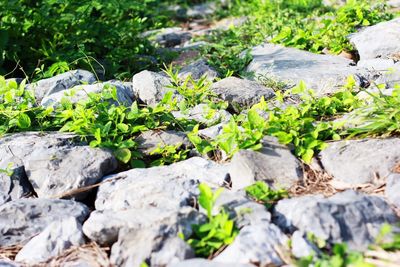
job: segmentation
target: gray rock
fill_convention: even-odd
[[[4,170],[0,172],[0,205],[6,202],[30,196],[35,194],[31,184],[28,179],[23,165],[18,159],[14,158],[13,164],[8,165],[10,162],[7,163],[5,159],[0,159],[0,170]],[[12,172],[11,176],[7,173],[8,172]]]
[[[207,125],[214,125],[221,122],[225,123],[229,121],[232,116],[230,113],[224,110],[216,110],[211,108],[206,104],[199,104],[194,107],[187,110],[185,112],[179,111],[172,112],[175,118],[180,119],[194,120],[200,123]]]
[[[191,144],[187,137],[185,133],[171,130],[169,131],[162,131],[150,130],[140,134],[135,140],[138,144],[138,150],[142,153],[146,155],[150,155],[152,151],[159,147],[174,145],[179,145],[179,147],[188,148],[192,145]]]
[[[177,262],[194,257],[194,252],[190,246],[177,236],[176,229],[162,226],[158,228],[147,228],[133,231],[131,230],[127,230],[121,231],[119,240],[113,245],[110,260],[116,266],[140,267],[143,262],[150,262],[150,266],[165,266],[169,263]]]
[[[44,229],[41,233],[30,240],[17,254],[15,260],[18,262],[23,262],[29,264],[34,264],[42,262],[59,255],[65,250],[75,246],[79,246],[85,243],[84,237],[81,229],[81,225],[77,222],[75,218],[71,217],[58,221],[54,221]]]
[[[29,132],[25,133],[7,135],[0,139],[0,164],[5,164],[14,163],[23,164],[26,174],[35,191],[39,197],[56,197],[69,191],[73,190],[96,183],[105,175],[110,173],[115,170],[117,166],[117,162],[110,151],[90,147],[81,145],[76,141],[77,137],[73,134]],[[75,197],[84,198],[84,194]]]
[[[241,264],[236,262],[224,263],[212,261],[204,259],[197,258],[195,259],[191,259],[183,261],[178,263],[173,263],[166,266],[169,267],[253,267],[256,265],[248,264]]]
[[[259,102],[262,96],[267,100],[271,98],[275,95],[272,89],[267,88],[262,85],[258,83],[253,81],[240,79],[235,77],[228,77],[217,82],[212,85],[211,90],[224,100],[229,102],[229,103],[238,114],[242,109],[243,109],[251,106]]]
[[[400,19],[397,18],[390,21],[380,23],[370,27],[367,27],[360,31],[356,33],[351,35],[350,41],[355,47],[358,51],[361,60],[380,58],[385,59],[395,57],[400,60]]]
[[[208,3],[199,4],[187,7],[188,8],[179,8],[177,11],[177,17],[183,19],[197,19],[206,18],[212,15],[216,12],[217,8],[217,6],[215,2],[206,2]]]
[[[168,28],[153,30],[142,33],[142,37],[147,37],[151,41],[156,44],[163,47],[174,47],[180,45],[189,40],[193,37],[192,36],[190,32],[182,29],[183,28],[177,27],[172,27]]]
[[[194,80],[198,80],[202,77],[207,75],[207,79],[212,81],[213,80],[218,77],[218,73],[213,67],[209,66],[205,60],[203,59],[199,59],[186,66],[183,67],[179,72],[179,76],[181,79],[185,79],[190,75]]]
[[[200,136],[211,139],[214,139],[223,132],[223,127],[227,124],[223,123],[219,123],[219,124],[203,129],[199,130],[198,133]]]
[[[397,208],[400,209],[400,193],[399,195],[400,189],[400,174],[398,173],[393,173],[388,176],[387,181],[385,192],[385,195],[389,202]]]
[[[389,0],[387,3],[388,6],[395,8],[399,8],[400,6],[400,0]]]
[[[369,196],[349,190],[325,199],[322,195],[305,196],[296,198],[280,200],[275,207],[274,217],[275,223],[288,232],[298,229],[303,233],[312,233],[318,238],[325,240],[331,243],[347,243],[350,249],[359,250],[367,249],[368,245],[374,241],[383,224],[388,223],[393,224],[399,220],[383,198],[376,196]]]
[[[91,84],[97,81],[95,75],[87,71],[77,69],[79,70],[74,70],[66,72],[62,74],[57,75],[51,78],[41,80],[35,83],[28,84],[25,89],[34,91],[36,99],[39,103],[44,97],[54,93],[68,89],[78,85],[85,84]]]
[[[35,236],[39,234],[50,224],[55,221],[59,221],[71,217],[75,218],[80,224],[85,220],[89,213],[88,208],[83,204],[70,200],[31,199],[22,199],[9,202],[0,206],[0,246],[10,246],[25,243]]]
[[[215,187],[223,184],[227,176],[226,167],[201,158],[192,158],[187,160],[167,166],[144,169],[135,169],[106,177],[104,181],[110,181],[102,184],[99,188],[95,204],[96,210],[85,223],[83,227],[84,233],[90,238],[101,244],[112,244],[116,239],[121,228],[138,229],[144,226],[150,226],[163,224],[174,225],[182,221],[180,218],[195,217],[197,213],[192,211],[198,192],[198,183],[206,182]],[[182,227],[182,232],[190,231],[190,224]],[[190,208],[186,213],[183,208]]]
[[[328,148],[322,151],[319,155],[322,165],[328,174],[333,175],[333,181],[352,185],[373,182],[375,176],[383,178],[388,176],[397,163],[400,161],[400,139],[396,138],[391,138],[389,139],[374,139],[354,140],[340,141],[331,143]]]
[[[373,78],[374,78],[374,83],[379,85],[384,84],[388,88],[394,88],[396,84],[400,84],[400,61],[393,59],[387,59],[377,58],[375,59],[368,59],[359,61],[358,64],[359,67],[365,68],[375,74]]]
[[[296,182],[303,178],[302,164],[292,153],[288,147],[280,144],[276,138],[272,137],[265,137],[263,140],[263,147],[260,151],[246,150],[241,150],[233,156],[230,166],[230,173],[233,189],[240,189],[250,185],[257,181],[264,181],[274,188],[289,188]]]
[[[280,45],[268,44],[264,44],[253,48],[252,53],[253,59],[247,68],[247,72],[254,72],[255,76],[262,75],[270,76],[279,81],[286,82],[290,86],[294,86],[303,80],[309,88],[316,90],[318,95],[333,93],[345,84],[348,76],[351,75],[358,77],[358,81],[361,86],[363,82],[367,77],[367,72],[351,65],[355,62],[338,56],[315,54],[297,49],[293,48],[286,48]]]
[[[267,266],[271,265],[276,266],[280,266],[284,263],[280,257],[276,249],[284,250],[288,248],[288,239],[277,226],[269,223],[263,223],[265,224],[250,225],[242,228],[232,244],[227,247],[221,254],[214,258],[214,262],[232,263],[230,262],[245,264],[256,263],[260,266]]]
[[[88,100],[91,93],[98,94],[102,92],[104,87],[115,87],[116,89],[118,102],[124,105],[129,106],[133,103],[133,95],[132,88],[127,84],[120,82],[111,81],[111,82],[93,84],[76,86],[68,89],[51,94],[43,98],[40,104],[45,107],[51,106],[55,107],[61,104],[61,100],[64,99],[70,100],[69,101],[74,104],[83,101]]]
[[[306,257],[313,255],[317,255],[319,253],[317,248],[310,242],[305,238],[303,233],[300,231],[295,231],[292,236],[291,241],[291,251],[293,255],[297,258],[301,258]]]
[[[4,259],[0,259],[0,267],[18,267],[22,266],[17,263],[10,260]]]
[[[143,71],[134,75],[132,80],[133,86],[133,90],[136,98],[138,98],[143,102],[147,104],[152,106],[156,104],[163,99],[166,93],[172,90],[173,92],[173,89],[167,87],[171,85],[169,78],[162,74],[148,71]]]

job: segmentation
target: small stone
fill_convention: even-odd
[[[206,76],[208,80],[212,81],[216,79],[218,77],[218,73],[215,69],[208,65],[206,61],[203,59],[199,59],[186,66],[183,67],[179,72],[179,78],[183,79],[183,80],[187,78],[190,75],[194,80],[198,80],[204,76]]]
[[[81,225],[77,222],[75,218],[71,217],[59,221],[55,221],[45,228],[43,232],[31,239],[19,252],[16,256],[15,261],[22,262],[29,264],[36,264],[57,256],[61,254],[65,250],[73,246],[79,246],[85,243],[85,241],[81,229]]]
[[[260,266],[267,266],[271,265],[276,266],[280,266],[284,263],[280,257],[276,249],[286,250],[288,246],[288,239],[277,226],[269,223],[263,223],[265,224],[250,225],[242,228],[232,244],[229,245],[222,253],[215,257],[213,261],[217,262],[232,263],[230,262],[245,264],[256,263]]]
[[[332,244],[337,243],[344,243],[348,244],[349,248],[355,250],[363,250],[368,248],[368,245],[374,242],[375,238],[379,233],[381,228],[385,223],[394,224],[399,220],[390,207],[383,198],[376,196],[369,196],[349,190],[325,199],[322,195],[305,196],[289,199],[280,200],[275,207],[274,216],[273,221],[282,229],[288,232],[292,232],[298,229],[303,233],[312,233],[317,237]]]
[[[389,139],[377,139],[347,140],[330,143],[328,147],[319,154],[320,160],[327,173],[333,176],[333,181],[344,183],[351,185],[356,185],[373,182],[375,177],[379,177],[383,178],[388,176],[392,170],[400,161],[400,138],[391,138]]]
[[[91,84],[97,81],[95,75],[90,72],[83,70],[74,70],[63,73],[55,76],[51,78],[41,80],[35,83],[28,84],[25,89],[34,91],[36,99],[39,103],[44,97],[73,87],[78,85],[87,84]]]
[[[59,221],[71,217],[75,218],[80,224],[87,218],[89,211],[87,207],[83,204],[70,200],[30,199],[21,199],[19,200],[12,201],[0,206],[0,246],[10,246],[18,244],[26,244],[30,239],[39,234],[50,224],[55,221]]]
[[[257,181],[264,181],[274,188],[289,188],[296,182],[303,178],[302,164],[292,153],[288,147],[279,143],[277,139],[273,137],[265,137],[262,142],[263,148],[257,151],[249,150],[241,150],[233,156],[230,166],[230,174],[233,189],[241,189],[254,183]]]
[[[260,101],[261,97],[264,97],[266,101],[271,98],[275,95],[272,89],[267,88],[260,84],[256,82],[248,80],[241,79],[234,77],[228,77],[217,82],[212,85],[211,90],[215,93],[222,99],[229,102],[232,108],[239,114],[242,109],[250,107]]]
[[[305,238],[303,233],[300,231],[295,231],[292,236],[291,241],[291,251],[293,255],[297,258],[301,258],[306,257],[313,255],[317,255],[318,253],[318,249]]]

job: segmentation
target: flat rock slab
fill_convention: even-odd
[[[180,147],[187,148],[191,146],[191,144],[187,137],[185,133],[171,130],[169,131],[164,131],[151,130],[141,133],[135,140],[138,144],[138,150],[145,155],[150,155],[156,149],[160,147],[171,146],[176,146]]]
[[[262,140],[263,148],[257,151],[247,150],[242,150],[234,155],[230,164],[230,171],[232,183],[232,188],[236,189],[240,189],[250,185],[257,181],[264,181],[274,188],[288,188],[303,178],[302,164],[292,153],[289,147],[280,144],[276,138],[272,137],[266,137]]]
[[[211,90],[222,99],[229,102],[229,103],[234,110],[239,113],[243,109],[250,107],[260,101],[261,97],[263,97],[267,100],[275,96],[274,91],[254,81],[246,80],[234,77],[228,77],[217,82],[212,85]]]
[[[368,245],[374,241],[384,223],[394,224],[400,220],[383,198],[376,196],[369,196],[349,190],[325,199],[322,195],[305,196],[296,198],[280,200],[275,207],[274,216],[274,222],[279,226],[286,231],[292,232],[297,229],[304,233],[312,233],[317,237],[332,243],[347,243],[350,249],[360,250],[367,249]]]
[[[330,144],[328,148],[320,152],[319,156],[323,167],[327,173],[333,176],[333,182],[344,183],[354,185],[373,182],[375,176],[383,178],[388,176],[396,165],[400,163],[400,138],[391,138],[389,139],[375,139],[353,140],[334,142]]]
[[[118,163],[110,151],[94,148],[88,146],[80,145],[77,141],[77,136],[71,134],[28,132],[23,133],[8,135],[0,139],[0,164],[18,164],[23,166],[28,179],[38,196],[46,198],[56,197],[69,191],[93,184],[99,181],[103,176],[112,172],[116,169]],[[84,197],[84,194],[77,197]]]
[[[386,59],[396,57],[400,61],[400,18],[397,18],[390,21],[380,23],[373,26],[367,27],[358,32],[351,35],[350,38],[350,42],[354,45],[358,52],[361,60],[373,59],[378,58]]]
[[[268,43],[253,48],[252,52],[253,59],[246,70],[252,72],[256,75],[264,75],[272,79],[284,82],[291,86],[297,85],[300,81],[304,81],[309,88],[316,90],[318,95],[333,93],[347,82],[346,80],[349,75],[355,75],[363,78],[366,74],[365,72],[352,65],[353,61],[338,56],[315,54],[305,51],[293,48],[287,48],[280,45],[268,44]]]
[[[213,80],[218,77],[218,73],[215,69],[208,65],[206,61],[203,59],[199,59],[183,67],[183,68],[179,70],[179,74],[178,74],[181,79],[186,79],[189,75],[193,80],[198,80],[204,76],[206,76],[208,80]]]
[[[74,70],[63,73],[47,79],[43,79],[35,83],[30,84],[26,86],[27,90],[32,90],[36,98],[39,103],[45,96],[65,90],[73,87],[78,85],[87,84],[91,84],[97,81],[95,75],[90,72],[83,70],[79,70]]]
[[[61,254],[65,250],[75,246],[77,247],[84,244],[85,240],[81,229],[81,225],[73,216],[59,221],[55,221],[48,225],[41,233],[30,240],[17,254],[15,260],[18,262],[23,262],[29,264],[36,264],[57,256]]]
[[[87,217],[89,213],[89,209],[83,204],[70,200],[31,199],[23,199],[10,202],[0,206],[0,246],[10,246],[18,244],[23,244],[29,241],[30,239],[39,234],[50,224],[55,221],[59,221],[71,217],[82,223]]]
[[[229,245],[222,253],[215,257],[213,261],[227,263],[239,263],[244,264],[257,263],[261,266],[280,266],[284,263],[276,250],[278,248],[287,248],[289,240],[283,232],[276,226],[270,223],[264,223],[262,224],[246,226],[242,228],[232,244]]]
[[[47,107],[51,106],[55,107],[61,104],[62,100],[65,99],[69,101],[70,103],[75,104],[81,101],[89,100],[89,94],[98,94],[102,92],[106,88],[111,88],[115,87],[117,93],[117,97],[118,101],[116,104],[121,104],[126,106],[130,106],[133,102],[133,92],[131,87],[129,83],[117,82],[107,82],[105,83],[99,83],[87,85],[82,85],[73,87],[65,90],[50,94],[42,99],[41,104],[42,106]]]

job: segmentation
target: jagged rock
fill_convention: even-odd
[[[279,143],[277,139],[273,137],[265,137],[262,142],[263,148],[257,151],[249,150],[241,150],[233,156],[230,166],[230,174],[233,189],[240,189],[250,185],[257,181],[264,181],[274,188],[289,188],[296,182],[303,178],[302,164],[292,153],[288,147]]]
[[[0,139],[0,160],[1,164],[17,163],[23,165],[26,174],[35,191],[39,197],[55,197],[75,189],[93,184],[97,182],[105,175],[110,173],[115,170],[117,166],[117,162],[110,151],[90,147],[81,145],[76,141],[77,137],[73,134],[53,133],[30,132],[8,135]],[[75,197],[80,198],[85,196],[84,194]]]
[[[132,89],[129,83],[125,83],[117,81],[112,81],[110,82],[100,83],[88,85],[83,85],[77,86],[61,91],[51,94],[43,98],[40,104],[45,107],[52,106],[56,106],[60,104],[62,99],[66,99],[74,104],[80,101],[89,99],[89,93],[95,93],[97,94],[102,92],[103,88],[112,87],[116,88],[118,102],[124,105],[129,106],[133,103],[133,94]]]
[[[293,255],[297,258],[301,258],[310,256],[311,255],[317,255],[318,253],[318,248],[306,239],[301,231],[295,231],[292,236],[291,241],[291,251]]]
[[[28,84],[25,89],[34,91],[36,99],[39,103],[44,97],[73,87],[78,85],[85,84],[91,84],[97,81],[95,75],[87,71],[77,69],[79,70],[74,70],[63,73],[47,79],[43,79],[35,83]]]
[[[244,227],[244,226],[262,224],[271,222],[271,215],[264,205],[255,202],[246,197],[246,195],[244,191],[233,192],[225,190],[216,201],[213,213],[217,214],[222,208],[230,214],[231,218],[235,218],[235,222],[236,226],[240,229]]]
[[[392,173],[387,179],[386,187],[385,191],[385,195],[389,202],[397,208],[400,209],[400,193],[399,195],[400,189],[400,174],[398,173]]]
[[[35,264],[46,261],[50,258],[58,256],[65,250],[73,246],[79,246],[85,243],[85,242],[81,228],[81,224],[77,222],[75,218],[71,217],[58,221],[54,221],[44,229],[41,233],[30,240],[17,254],[15,260],[18,262],[23,262],[29,264]]]
[[[375,139],[351,140],[341,141],[330,143],[328,148],[322,151],[319,155],[322,165],[328,174],[333,175],[333,181],[352,185],[373,182],[375,176],[383,178],[388,176],[396,164],[400,162],[400,138],[391,138],[389,139]]]
[[[115,266],[140,267],[143,262],[149,262],[151,266],[165,266],[169,263],[177,262],[194,257],[194,252],[191,247],[178,237],[178,233],[176,227],[168,227],[163,226],[155,228],[147,228],[133,231],[126,229],[120,232],[120,239],[113,245],[110,259]]]
[[[380,85],[384,85],[388,88],[394,88],[396,84],[400,84],[400,61],[393,59],[387,59],[377,58],[375,59],[371,59],[363,60],[358,62],[358,66],[367,69],[373,73],[375,73],[374,79],[374,83]]]
[[[223,127],[227,124],[225,123],[219,123],[219,124],[203,129],[199,130],[198,133],[200,136],[211,139],[214,139],[223,132]]]
[[[234,77],[228,77],[217,82],[212,85],[211,90],[224,100],[229,102],[229,103],[235,111],[239,113],[243,109],[251,106],[259,102],[262,96],[267,100],[271,98],[275,95],[272,89],[267,88],[260,84],[256,82],[248,80],[241,79]]]
[[[212,261],[204,259],[197,258],[195,259],[191,259],[183,261],[178,263],[173,263],[166,266],[169,267],[253,267],[256,265],[248,264],[241,264],[236,262],[224,263]]]
[[[276,266],[280,266],[284,263],[276,250],[279,248],[283,250],[287,249],[288,245],[288,239],[281,231],[278,227],[270,223],[265,223],[261,224],[251,225],[242,228],[232,244],[231,244],[220,254],[213,259],[216,262],[232,263],[231,262],[246,264],[247,263],[256,263],[260,266],[267,266],[271,265]]]
[[[6,202],[19,199],[25,197],[32,195],[34,195],[34,191],[26,175],[24,167],[20,161],[14,157],[12,165],[8,166],[9,162],[7,164],[6,159],[0,159],[0,170],[3,170],[3,172],[0,171],[0,205]],[[6,173],[9,171],[11,173]]]
[[[361,250],[366,249],[370,243],[374,241],[383,224],[387,223],[391,224],[395,223],[399,220],[383,198],[376,196],[369,196],[349,190],[325,199],[322,195],[306,196],[279,201],[275,207],[274,216],[274,222],[286,231],[291,232],[298,229],[303,233],[312,233],[318,238],[325,240],[331,243],[347,243],[350,249]]]
[[[174,47],[183,43],[191,39],[192,37],[191,33],[179,27],[169,27],[171,28],[167,28],[154,30],[144,32],[144,33],[140,36],[149,38],[149,40],[163,47]]]
[[[172,112],[175,118],[180,119],[194,120],[203,124],[208,125],[213,125],[217,123],[223,122],[228,122],[232,116],[230,113],[224,110],[216,110],[211,108],[206,104],[199,104],[194,107],[190,108],[186,111],[185,112],[179,111]]]
[[[213,67],[209,66],[205,60],[203,59],[199,59],[186,66],[183,67],[179,72],[179,76],[181,79],[185,79],[190,75],[194,80],[198,80],[203,76],[207,76],[207,79],[212,81],[213,80],[218,77],[218,73]]]
[[[308,87],[316,90],[318,95],[333,93],[345,84],[349,75],[355,75],[359,84],[363,87],[365,80],[368,80],[366,71],[353,66],[354,62],[348,59],[338,56],[315,54],[305,51],[293,48],[287,48],[280,45],[268,44],[268,43],[253,48],[252,53],[253,59],[247,68],[247,72],[254,72],[255,76],[263,75],[275,80],[284,82],[291,86],[297,85],[300,81],[304,81]]]
[[[358,52],[361,60],[373,59],[378,58],[385,59],[389,59],[395,57],[399,60],[400,58],[400,49],[399,45],[400,41],[400,18],[397,18],[390,21],[380,23],[373,26],[367,27],[356,33],[352,34],[350,38],[350,42],[354,45]]]
[[[18,244],[23,244],[27,242],[33,237],[42,232],[47,226],[53,222],[72,217],[81,223],[85,220],[89,213],[88,208],[83,204],[70,200],[31,199],[22,199],[9,202],[0,206],[0,246],[10,246]]]
[[[95,204],[96,210],[84,224],[83,231],[91,239],[103,244],[112,244],[118,235],[118,231],[123,228],[138,229],[142,226],[148,226],[160,224],[173,225],[185,218],[196,215],[192,209],[182,215],[183,208],[192,207],[195,199],[198,194],[198,182],[207,182],[213,186],[222,185],[228,175],[226,167],[201,158],[192,158],[187,160],[167,166],[144,169],[135,169],[106,177],[104,181],[110,181],[102,184],[99,188]],[[190,224],[184,228],[190,230]]]
[[[188,148],[191,147],[191,144],[187,137],[185,133],[171,130],[169,131],[159,131],[151,130],[141,133],[135,140],[138,144],[138,150],[142,153],[146,155],[150,155],[152,151],[159,147],[167,146],[172,145],[180,145],[180,147]]]
[[[166,93],[174,89],[168,88],[171,84],[169,78],[162,74],[149,71],[146,70],[141,72],[134,75],[132,80],[133,88],[134,93],[136,98],[138,98],[143,102],[149,105],[154,105],[163,99]]]

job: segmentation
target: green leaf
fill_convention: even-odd
[[[26,129],[30,127],[31,125],[31,121],[30,117],[26,114],[24,113],[20,113],[18,117],[18,119],[17,126],[22,129]]]
[[[131,158],[131,151],[129,149],[125,148],[121,148],[114,151],[114,155],[115,155],[117,159],[124,163],[128,163]]]

